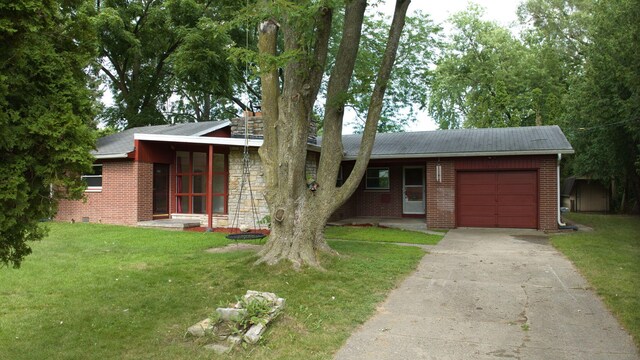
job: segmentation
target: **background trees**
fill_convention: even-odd
[[[587,176],[615,186],[617,209],[631,209],[640,197],[639,159],[640,127],[639,45],[640,27],[637,22],[640,6],[638,0],[619,0],[608,2],[589,0],[527,0],[519,8],[520,27],[518,32],[481,19],[482,12],[475,6],[452,17],[453,32],[446,40],[436,64],[428,101],[429,112],[440,128],[523,126],[556,124],[561,126],[576,150],[568,164],[572,175]]]
[[[440,41],[441,28],[431,20],[428,14],[418,11],[407,17],[397,52],[397,58],[386,91],[381,115],[378,125],[378,132],[396,132],[404,130],[407,125],[418,120],[417,112],[425,101],[432,78],[432,67]],[[376,77],[376,69],[380,62],[385,48],[391,19],[382,13],[375,13],[371,16],[365,17],[362,30],[362,38],[346,106],[351,107],[357,115],[349,123],[357,134],[363,131],[371,94]],[[340,32],[334,32],[331,42],[327,75],[332,70],[341,36]],[[343,20],[342,14],[336,14],[336,23],[341,24]]]
[[[242,80],[241,74],[229,57],[229,49],[232,45],[230,29],[224,26],[244,3],[234,1],[188,0],[105,0],[97,3],[97,14],[93,20],[98,36],[99,49],[98,60],[100,69],[114,96],[114,105],[103,113],[103,118],[107,123],[121,128],[168,123],[167,115],[174,110],[178,112],[177,120],[207,121],[221,98],[229,100],[234,98],[233,86]],[[170,99],[178,102],[173,110]],[[222,109],[228,103],[222,101]]]
[[[88,31],[89,25],[87,14],[91,11],[83,0],[48,1],[29,0],[19,0],[0,3],[0,45],[0,210],[0,264],[19,267],[23,258],[31,252],[28,241],[39,240],[45,235],[45,229],[38,224],[41,219],[46,219],[55,214],[57,199],[64,197],[80,198],[85,186],[80,180],[81,172],[89,170],[92,160],[89,152],[95,143],[92,131],[95,101],[88,77],[84,70],[94,59],[92,31]]]

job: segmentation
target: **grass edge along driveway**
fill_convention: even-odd
[[[571,260],[600,296],[608,307],[633,337],[636,344],[640,349],[640,218],[636,216],[629,216],[582,214],[571,214],[567,217],[574,222],[592,227],[595,231],[589,232],[581,231],[569,234],[561,234],[552,236],[552,244]]]
[[[390,290],[415,269],[425,252],[421,248],[342,241],[330,243],[342,256],[322,258],[326,271],[309,270],[297,273],[284,266],[252,266],[256,254],[249,251],[213,254],[203,250],[230,244],[223,234],[179,232],[94,224],[50,223],[50,235],[41,242],[32,243],[33,254],[24,261],[21,269],[0,268],[0,355],[9,359],[209,359],[216,356],[203,348],[202,343],[184,338],[187,327],[208,316],[218,307],[233,302],[248,289],[274,292],[288,301],[285,313],[275,321],[258,346],[238,350],[226,358],[292,359],[329,359],[346,340],[352,331],[369,318]]]

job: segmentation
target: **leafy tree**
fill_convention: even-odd
[[[477,127],[501,127],[531,125],[535,124],[535,112],[532,105],[533,90],[527,80],[532,58],[526,47],[506,29],[493,22],[481,20],[482,9],[472,4],[467,10],[454,15],[451,20],[454,29],[448,43],[443,46],[441,55],[437,62],[430,93],[429,112],[440,128]]]
[[[571,122],[566,123],[571,126],[570,139],[576,150],[573,166],[574,173],[581,175],[588,175],[607,184],[612,181],[617,184],[618,193],[617,202],[618,208],[623,211],[630,211],[640,198],[640,68],[638,58],[640,51],[640,25],[637,21],[640,15],[640,3],[636,0],[615,0],[606,2],[594,2],[592,23],[589,29],[589,40],[586,46],[580,50],[586,55],[582,72],[575,78],[568,102],[568,112]]]
[[[342,128],[344,112],[361,40],[362,26],[367,5],[366,0],[349,0],[346,4],[341,40],[327,87],[327,97],[324,109],[322,150],[317,171],[318,190],[312,192],[306,184],[305,167],[307,156],[307,138],[314,105],[320,89],[327,62],[329,42],[334,14],[338,9],[339,1],[301,1],[297,3],[260,1],[262,22],[259,26],[259,64],[261,72],[264,143],[259,151],[262,160],[266,185],[265,197],[271,211],[272,233],[260,254],[259,263],[274,264],[286,259],[296,267],[305,265],[320,267],[317,252],[333,252],[323,238],[323,230],[330,215],[350,197],[357,187],[367,167],[383,105],[383,98],[388,84],[404,24],[409,0],[397,0],[388,39],[371,96],[359,154],[353,170],[341,188],[335,186],[342,157]],[[282,48],[277,48],[279,32],[282,32]],[[283,76],[280,82],[279,70]]]
[[[378,132],[400,132],[410,123],[416,121],[416,112],[424,105],[432,74],[430,67],[434,63],[435,52],[439,44],[439,33],[442,29],[433,23],[427,14],[419,11],[407,17],[398,50],[396,61],[387,87],[380,119],[378,123]],[[355,110],[357,117],[352,124],[357,134],[363,131],[369,103],[376,76],[376,70],[380,65],[386,44],[386,37],[392,20],[386,15],[377,13],[370,17],[365,17],[363,24],[362,38],[352,80],[352,89],[349,93],[350,99],[346,102]],[[327,74],[331,71],[337,51],[341,34],[336,30],[331,43],[329,63]],[[336,21],[341,24],[344,18],[340,13]]]
[[[223,24],[241,4],[237,1],[185,0],[106,0],[98,3],[98,13],[94,20],[98,34],[101,64],[100,68],[114,94],[115,107],[106,110],[103,116],[108,123],[122,127],[133,127],[150,124],[161,124],[167,122],[164,112],[169,110],[166,105],[176,90],[184,97],[189,105],[178,109],[193,111],[197,120],[206,120],[209,116],[211,102],[217,97],[229,94],[237,73],[233,65],[228,60],[227,50],[230,45],[230,39]]]
[[[83,0],[46,1],[34,0],[18,0],[0,3],[0,135],[0,220],[0,265],[19,267],[24,257],[32,252],[27,242],[42,239],[47,229],[39,224],[40,220],[52,217],[55,213],[57,200],[64,197],[81,198],[84,188],[79,175],[89,169],[92,161],[90,151],[95,144],[91,129],[93,124],[94,94],[88,86],[89,78],[84,71],[94,59],[94,45],[87,14],[91,9]]]

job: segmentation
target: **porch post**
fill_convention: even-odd
[[[208,229],[212,229],[212,186],[213,180],[212,182],[213,170],[213,146],[214,145],[210,144],[208,154],[208,166],[207,189],[206,193],[207,195],[206,203],[207,205]]]

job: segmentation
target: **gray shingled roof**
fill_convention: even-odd
[[[97,140],[97,149],[91,153],[98,158],[111,155],[125,154],[134,150],[134,134],[150,134],[173,135],[192,136],[201,135],[202,133],[211,131],[211,129],[221,128],[230,123],[229,121],[208,121],[210,122],[190,123],[184,123],[168,125],[162,125],[139,127],[125,130],[121,132],[104,137]]]
[[[419,132],[391,133],[377,134],[371,158],[418,157],[434,157],[480,155],[541,154],[573,153],[573,149],[558,126],[541,126],[535,127],[443,130]],[[361,134],[343,136],[343,143],[346,159],[353,159],[357,157],[361,138]]]

